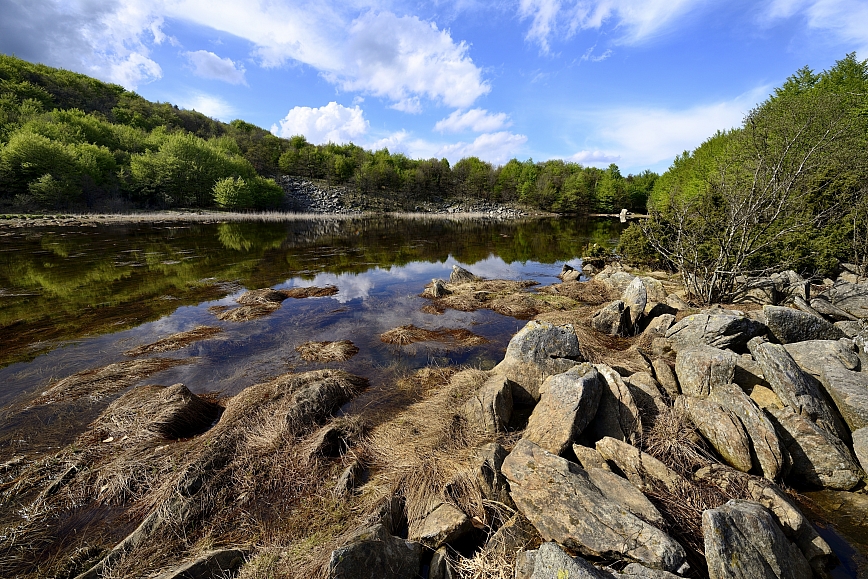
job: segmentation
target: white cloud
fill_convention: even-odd
[[[802,16],[806,21],[808,27],[825,31],[835,36],[837,40],[843,43],[857,46],[863,57],[868,50],[868,4],[863,0],[772,0],[767,13],[769,19],[781,19]]]
[[[620,161],[621,157],[620,155],[597,150],[590,151],[588,150],[582,150],[570,156],[566,160],[582,164],[588,166],[607,166],[612,163],[616,163]]]
[[[527,141],[527,137],[523,135],[502,131],[494,133],[487,133],[480,135],[471,143],[461,142],[444,146],[437,152],[436,157],[445,157],[453,162],[465,157],[475,156],[493,163],[504,163],[511,158],[520,147]]]
[[[706,0],[519,0],[519,15],[522,20],[531,19],[531,24],[526,35],[526,39],[539,45],[543,53],[550,53],[550,42],[555,39],[572,37],[578,30],[591,29],[602,29],[606,24],[620,32],[617,42],[627,44],[638,43],[661,32],[677,19]]]
[[[143,82],[148,82],[162,78],[162,69],[157,63],[141,53],[131,53],[124,59],[113,59],[102,66],[107,68],[106,74],[107,78],[113,82],[128,88],[133,89]]]
[[[211,117],[227,122],[233,118],[236,112],[234,107],[224,100],[219,97],[202,93],[196,93],[181,99],[179,106],[188,109],[197,111]]]
[[[465,111],[457,110],[453,112],[447,117],[437,122],[434,127],[437,132],[462,132],[467,130],[471,130],[475,132],[492,132],[509,126],[512,124],[508,117],[505,113],[498,113],[494,114],[482,109],[477,108]]]
[[[238,65],[229,58],[221,58],[213,52],[202,50],[191,52],[187,52],[186,56],[193,67],[193,71],[195,75],[203,78],[221,80],[231,84],[246,84],[245,77],[245,71],[243,66]]]
[[[276,124],[271,131],[279,136],[287,138],[296,135],[304,135],[309,142],[316,144],[321,144],[329,142],[344,143],[365,134],[369,128],[369,123],[364,117],[363,111],[357,106],[351,108],[345,107],[333,101],[324,106],[316,108],[297,106],[290,110],[284,119],[279,121],[279,129]]]

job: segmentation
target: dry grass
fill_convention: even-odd
[[[56,382],[45,392],[31,403],[35,405],[41,405],[64,401],[68,402],[87,396],[92,399],[97,400],[122,390],[151,375],[166,369],[181,365],[195,363],[197,358],[176,359],[172,358],[150,358],[138,360],[132,360],[115,363],[100,368],[87,370],[80,372]]]
[[[583,304],[600,305],[608,302],[619,297],[613,295],[613,291],[607,285],[593,280],[585,282],[575,281],[570,281],[539,288],[538,292],[566,297]]]
[[[198,326],[192,330],[173,334],[150,344],[144,345],[125,351],[123,355],[134,357],[152,353],[158,353],[178,350],[187,346],[197,341],[207,339],[221,332],[222,328],[206,326]]]
[[[453,560],[453,565],[460,579],[513,579],[515,575],[515,554],[510,555],[483,549],[470,558],[459,557]]]
[[[284,292],[268,288],[252,290],[246,292],[237,298],[236,302],[243,305],[248,305],[274,303],[280,303],[288,298]]]
[[[243,305],[239,307],[225,310],[215,314],[218,319],[224,321],[239,322],[248,321],[262,317],[272,313],[280,308],[280,304],[271,302],[248,305]]]
[[[568,297],[547,294],[531,293],[525,290],[539,284],[535,281],[527,280],[518,281],[512,280],[478,280],[470,282],[445,285],[450,294],[440,298],[432,298],[427,290],[421,296],[431,299],[430,312],[440,313],[448,309],[470,312],[482,309],[490,309],[500,314],[521,319],[529,319],[542,312],[569,309],[575,305],[575,301]]]
[[[345,361],[349,359],[359,352],[359,348],[354,345],[350,340],[342,340],[331,342],[317,342],[311,341],[303,343],[295,348],[304,360],[311,362]]]
[[[322,288],[314,286],[308,287],[298,287],[280,291],[288,298],[303,299],[313,297],[326,297],[334,295],[338,293],[338,288],[334,286],[327,286]]]
[[[706,448],[702,439],[684,411],[674,407],[670,407],[657,416],[652,427],[648,431],[643,440],[643,450],[660,461],[679,474],[689,479],[698,468],[718,463],[711,452]]]
[[[414,343],[435,341],[457,347],[472,347],[487,343],[488,340],[465,329],[442,329],[430,330],[419,328],[413,325],[406,325],[388,331],[380,335],[380,339],[383,343],[398,345],[406,345]]]

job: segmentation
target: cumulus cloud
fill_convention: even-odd
[[[542,52],[549,53],[552,39],[572,37],[578,30],[603,28],[607,24],[621,33],[618,42],[626,44],[638,43],[660,32],[704,0],[519,0],[519,18],[532,21],[525,37],[528,41],[538,44]]]
[[[477,108],[465,111],[457,110],[435,124],[435,130],[442,133],[447,132],[462,132],[467,130],[471,130],[475,132],[492,132],[509,126],[512,124],[508,117],[505,113],[498,113],[494,114],[482,109]]]
[[[316,108],[295,106],[277,125],[272,127],[272,132],[282,137],[288,138],[294,135],[304,135],[309,142],[316,144],[323,144],[329,142],[344,143],[365,134],[369,128],[369,123],[364,117],[363,111],[357,106],[351,108],[345,107],[333,101],[324,106]]]
[[[219,97],[202,93],[195,93],[181,99],[179,106],[184,108],[197,111],[211,117],[227,122],[235,116],[235,108],[230,104]]]
[[[475,156],[493,163],[504,163],[511,158],[522,145],[527,141],[527,137],[523,135],[502,131],[494,133],[487,133],[480,135],[471,143],[460,142],[443,146],[437,153],[437,157],[445,157],[453,162],[465,157]]]
[[[834,36],[843,43],[857,45],[863,58],[868,50],[868,5],[862,0],[772,0],[767,13],[768,18],[773,20],[786,18],[799,17],[804,18],[808,27],[825,31]]]
[[[229,58],[221,58],[213,52],[202,50],[191,52],[187,52],[186,55],[193,68],[194,74],[203,78],[220,80],[232,84],[246,84],[245,77],[245,71],[243,66],[238,65]]]
[[[622,159],[620,155],[597,150],[590,151],[588,150],[582,150],[568,157],[566,160],[590,166],[607,166],[612,163],[616,163]]]

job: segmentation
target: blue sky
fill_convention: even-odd
[[[562,158],[600,167],[615,161],[624,173],[666,169],[678,153],[695,147],[717,130],[739,125],[745,113],[802,65],[822,71],[851,51],[868,58],[868,0],[616,0],[414,1],[145,0],[0,0],[0,52],[117,82],[151,100],[168,101],[225,121],[241,118],[284,136],[303,133],[312,143],[352,141],[367,148],[387,147],[414,157],[446,157],[453,161],[472,154],[498,164],[512,158],[540,160]]]

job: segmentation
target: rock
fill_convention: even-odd
[[[194,560],[186,563],[170,571],[165,572],[158,576],[157,579],[210,579],[214,577],[231,576],[245,561],[245,553],[237,549],[222,549],[209,551],[201,555]]]
[[[476,450],[475,456],[476,462],[474,479],[484,499],[502,503],[512,508],[513,504],[509,494],[509,485],[501,471],[503,462],[508,453],[500,444],[493,442],[484,445]]]
[[[840,321],[834,322],[835,327],[839,328],[847,338],[854,338],[865,332],[865,329],[862,321]]]
[[[770,389],[764,386],[755,386],[751,391],[750,397],[761,409],[772,408],[783,408],[784,404],[776,394]]]
[[[690,309],[690,305],[680,297],[675,294],[669,294],[666,299],[666,304],[671,307],[677,310],[683,310]]]
[[[766,317],[768,328],[777,339],[784,344],[809,340],[836,340],[845,336],[841,330],[824,319],[792,308],[775,306],[763,306],[763,312]]]
[[[820,389],[819,383],[809,375],[802,371],[783,346],[766,342],[752,344],[751,350],[755,358],[762,368],[764,376],[776,394],[784,404],[796,412],[804,415],[836,437],[844,435],[845,430],[840,421],[823,398]]]
[[[743,354],[736,358],[736,365],[734,378],[734,382],[750,393],[756,385],[767,386],[769,384],[765,381],[761,366],[755,362],[750,354]]]
[[[428,579],[456,579],[457,575],[453,570],[452,565],[449,560],[447,548],[445,546],[436,550],[432,557],[430,565]]]
[[[530,579],[612,579],[612,575],[595,567],[580,557],[571,557],[556,544],[551,542],[547,542],[542,544],[535,554],[533,572]]]
[[[614,295],[623,295],[629,285],[632,283],[636,276],[620,270],[615,269],[611,266],[608,266],[594,277],[595,280],[607,286]]]
[[[628,512],[623,507],[604,496],[581,467],[545,451],[528,440],[521,440],[504,462],[503,471],[510,483],[512,497],[519,509],[537,529],[544,540],[554,540],[568,548],[590,556],[624,558],[644,563],[652,567],[667,570],[678,570],[684,564],[686,556],[684,549],[667,535]],[[535,566],[535,577],[540,565],[540,557],[538,553]]]
[[[672,343],[673,349],[678,350],[703,344],[717,348],[737,350],[744,347],[749,339],[763,333],[766,329],[764,325],[747,317],[729,314],[694,314],[684,318],[668,330],[666,336]]]
[[[364,475],[365,469],[364,465],[358,460],[353,460],[342,472],[339,476],[332,494],[337,498],[345,498],[352,494]]]
[[[391,536],[383,525],[377,524],[356,534],[349,544],[332,552],[329,564],[328,579],[416,579],[420,573],[422,549],[422,545]]]
[[[652,340],[657,337],[665,337],[665,334],[674,322],[675,316],[669,313],[665,313],[653,317],[643,331],[643,334],[647,339]]]
[[[656,416],[665,411],[668,407],[662,396],[659,385],[649,373],[645,372],[636,372],[627,378],[625,381],[632,396],[640,412],[640,416],[646,416],[653,420]]]
[[[591,448],[577,444],[573,444],[572,449],[582,467],[587,471],[592,468],[596,468],[606,470],[611,470],[608,464],[605,460],[595,448]]]
[[[532,579],[534,570],[534,564],[537,552],[537,550],[520,551],[516,556],[514,575],[515,579]]]
[[[494,368],[494,372],[502,374],[515,384],[513,388],[513,400],[518,403],[529,404],[540,400],[539,387],[548,376],[564,372],[585,359],[580,350],[575,331],[571,325],[558,326],[545,322],[531,321],[510,340],[504,359]]]
[[[821,313],[814,309],[806,300],[798,296],[794,298],[793,303],[794,306],[801,311],[818,317],[822,317]]]
[[[828,488],[839,490],[851,490],[865,474],[856,464],[848,449],[839,439],[804,416],[797,414],[790,408],[777,409],[769,408],[769,413],[783,444],[791,457],[792,465],[788,479],[794,484]]]
[[[669,572],[657,569],[652,569],[644,566],[638,563],[630,563],[614,576],[618,579],[679,579],[679,576]]]
[[[630,334],[632,329],[631,320],[631,312],[624,302],[619,299],[608,304],[594,314],[591,320],[591,324],[594,329],[604,334],[615,336],[626,336]]]
[[[569,265],[565,263],[563,264],[561,273],[557,276],[564,282],[571,281],[577,281],[581,278],[582,272],[582,268],[576,269]]]
[[[702,435],[712,446],[726,463],[743,472],[749,472],[752,466],[750,440],[740,420],[730,411],[711,399],[704,399],[687,396],[681,396],[676,401],[676,407],[683,409]]]
[[[662,282],[659,280],[649,276],[642,276],[641,279],[646,289],[647,299],[648,303],[665,304],[668,296]]]
[[[453,293],[447,289],[445,280],[439,279],[432,279],[431,284],[426,287],[423,293],[423,295],[435,298],[441,298]]]
[[[681,392],[673,370],[665,360],[661,358],[657,358],[652,361],[652,366],[657,380],[667,393],[672,400]]]
[[[810,307],[818,314],[826,317],[835,321],[857,321],[856,317],[830,303],[825,297],[818,297],[811,300]]]
[[[474,528],[469,517],[453,505],[447,503],[443,503],[438,506],[420,522],[415,524],[411,523],[409,533],[409,539],[435,550],[445,544],[450,543],[462,537]]]
[[[642,433],[642,427],[638,408],[628,388],[618,373],[610,367],[603,364],[594,365],[599,374],[602,385],[602,390],[596,414],[593,421],[587,430],[593,441],[607,436],[632,443],[639,439]]]
[[[596,443],[596,448],[602,457],[616,465],[620,471],[624,473],[628,480],[642,492],[654,490],[654,485],[659,485],[673,493],[678,494],[682,493],[689,485],[687,481],[660,461],[629,444],[612,438],[604,438]]]
[[[766,479],[775,480],[788,466],[789,459],[781,444],[773,425],[757,405],[741,388],[734,384],[730,384],[712,389],[711,399],[718,403],[738,418],[748,435],[754,464]]]
[[[708,396],[714,387],[733,383],[737,361],[737,356],[731,352],[708,346],[700,345],[692,348],[685,348],[679,351],[676,360],[675,370],[682,392],[687,395],[703,398]]]
[[[861,429],[854,431],[852,435],[854,451],[858,461],[862,467],[863,471],[868,472],[868,428],[861,428]]]
[[[825,294],[833,305],[842,310],[859,319],[863,319],[868,318],[868,283],[855,284],[853,283],[839,283],[834,284]]]
[[[481,279],[467,270],[457,265],[453,265],[449,281],[452,284],[458,284],[467,283],[480,280]]]
[[[783,345],[787,352],[804,371],[819,380],[821,376],[823,367],[832,364],[840,364],[849,370],[856,370],[860,368],[860,360],[858,355],[853,351],[852,344],[849,340],[813,340],[809,341]]]
[[[538,533],[531,523],[522,514],[516,514],[507,521],[489,538],[484,547],[485,550],[495,555],[509,558],[533,543],[538,537]]]
[[[513,404],[512,395],[512,388],[507,378],[496,373],[488,379],[480,388],[477,393],[466,402],[463,408],[463,412],[469,423],[484,432],[493,433],[504,431],[511,417]]]
[[[585,469],[592,483],[609,499],[625,508],[631,513],[648,523],[660,528],[664,528],[666,524],[665,520],[653,504],[647,499],[645,495],[626,479],[614,473],[609,469],[593,468]]]
[[[523,436],[546,450],[559,455],[585,428],[597,412],[602,392],[605,387],[597,370],[591,364],[583,363],[565,372],[548,377],[540,388],[541,398],[531,414]]]
[[[637,277],[633,279],[624,292],[622,299],[625,305],[629,309],[630,323],[630,327],[635,327],[639,319],[643,314],[648,300],[648,295],[644,282]]]
[[[738,578],[743,579],[813,579],[812,569],[798,548],[789,541],[769,511],[759,504],[747,501],[731,500],[720,508],[703,511],[702,526],[710,579]]]
[[[868,375],[846,369],[842,364],[829,364],[823,367],[820,379],[821,383],[833,401],[837,409],[851,431],[855,431],[862,428],[868,427]]]

